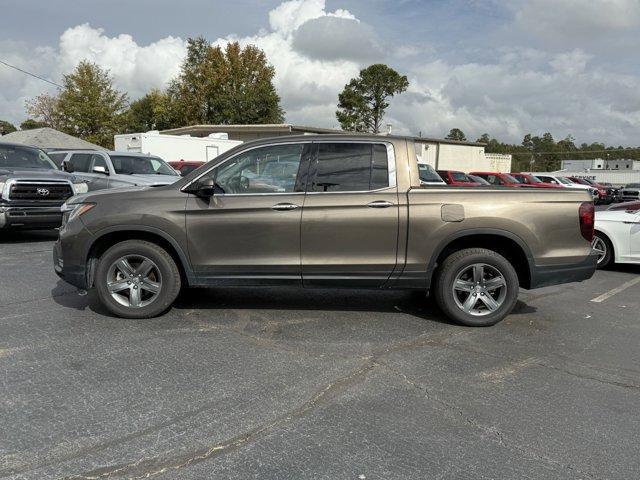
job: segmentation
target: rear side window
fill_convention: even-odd
[[[351,143],[319,143],[318,148],[318,155],[314,177],[309,191],[317,192],[368,191],[388,187],[389,183],[388,158],[386,146],[381,144]]]
[[[503,183],[501,179],[498,176],[494,175],[488,175],[486,178],[488,182],[494,185],[502,185]]]
[[[90,168],[91,154],[79,153],[74,153],[69,161],[72,167],[74,172],[89,172]]]

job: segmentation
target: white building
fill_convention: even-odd
[[[494,171],[509,172],[511,168],[511,155],[485,155],[485,144],[473,142],[461,142],[444,139],[420,137],[412,137],[416,145],[416,154],[420,162],[427,163],[436,169],[444,169],[459,170],[464,172],[477,171]],[[162,131],[161,135],[189,135],[193,137],[205,137],[214,133],[226,133],[229,139],[243,141],[287,135],[316,134],[346,134],[351,133],[340,130],[321,128],[289,124],[269,124],[265,125],[195,125]]]
[[[631,170],[640,170],[640,161],[629,159],[607,159],[598,158],[583,160],[584,159],[574,160],[570,159],[562,160],[561,169],[570,172],[579,172],[593,170],[620,170],[624,171]]]

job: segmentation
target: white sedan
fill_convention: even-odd
[[[632,202],[625,207],[624,203],[609,210],[595,212],[595,236],[593,242],[593,250],[598,253],[598,268],[604,268],[614,263],[640,264],[640,205],[636,202]]]

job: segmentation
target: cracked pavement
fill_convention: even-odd
[[[161,318],[139,321],[117,319],[103,312],[91,293],[80,292],[56,278],[50,261],[54,235],[45,231],[4,234],[0,241],[0,479],[206,478],[429,479],[623,479],[638,478],[640,463],[640,284],[599,303],[588,301],[640,274],[640,267],[621,267],[598,274],[588,282],[522,292],[516,311],[501,324],[482,330],[450,325],[430,302],[414,292],[272,289],[196,289],[185,292],[174,309]]]

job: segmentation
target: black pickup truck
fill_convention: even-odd
[[[42,150],[18,144],[4,143],[0,142],[0,230],[11,228],[55,228],[60,226],[62,218],[60,207],[69,198],[76,194],[87,192],[87,184],[80,181],[73,175],[59,170],[50,158]]]

